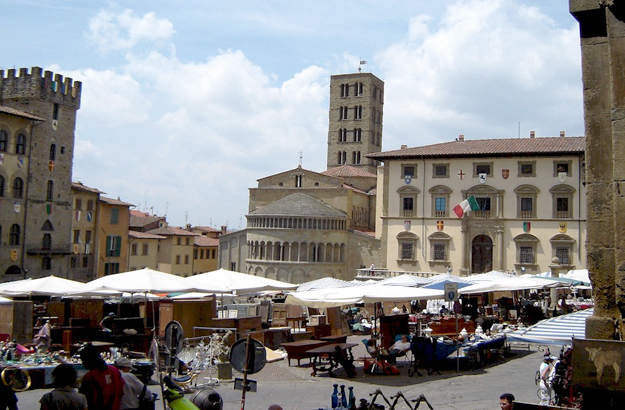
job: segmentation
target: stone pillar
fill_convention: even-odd
[[[570,12],[578,20],[580,27],[582,57],[586,143],[587,221],[587,261],[595,302],[594,315],[586,320],[586,337],[594,339],[613,339],[618,326],[622,328],[622,314],[625,310],[625,297],[622,285],[625,281],[625,205],[625,186],[622,182],[625,178],[625,126],[625,10],[622,2],[590,0],[569,0]]]
[[[497,258],[493,261],[493,269],[503,271],[506,269],[503,265],[505,248],[503,242],[503,235],[504,231],[500,227],[496,227],[495,232],[495,244],[493,256]]]
[[[549,266],[551,273],[551,277],[555,278],[559,277],[559,273],[561,266],[559,258],[555,257],[551,259],[551,263]],[[558,292],[556,288],[550,288],[550,303],[549,308],[557,309],[558,303]]]
[[[461,230],[462,240],[461,244],[462,254],[462,265],[459,270],[459,276],[468,276],[470,272],[469,262],[471,257],[469,257],[471,249],[468,243],[468,229],[467,225],[466,218],[462,218],[462,225]]]

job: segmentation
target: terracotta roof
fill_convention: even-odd
[[[167,239],[165,238],[167,237],[154,234],[146,233],[147,232],[133,231],[132,230],[128,232],[129,236],[134,238],[141,239]]]
[[[154,222],[162,220],[165,220],[165,217],[155,216],[150,216],[148,215],[144,216],[140,216],[136,215],[131,211],[129,226],[132,227],[142,227]]]
[[[355,229],[353,229],[354,232],[360,234],[367,235],[365,236],[375,237],[375,230],[359,228]]]
[[[265,215],[274,216],[274,215],[293,216],[321,217],[340,218],[345,218],[346,214],[328,205],[322,201],[309,195],[298,193],[294,193],[250,212],[250,215],[257,216]]]
[[[427,158],[472,157],[515,156],[523,156],[530,155],[534,156],[547,155],[576,155],[585,153],[585,137],[542,137],[540,138],[518,138],[456,141],[442,143],[418,147],[369,154],[365,156],[378,160],[416,158]]]
[[[212,238],[202,235],[194,237],[194,243],[196,246],[213,247],[218,247],[220,240],[216,238]]]
[[[0,112],[5,113],[11,115],[17,116],[28,119],[39,121],[45,121],[45,119],[41,118],[29,113],[18,110],[5,106],[0,105]]]
[[[221,232],[221,230],[206,226],[195,226],[191,228],[197,230],[204,232],[217,233]]]
[[[197,236],[200,234],[190,232],[181,228],[168,226],[170,227],[166,227],[158,228],[148,231],[147,233],[166,236]]]
[[[360,168],[347,165],[340,165],[342,166],[335,167],[322,172],[320,173],[325,175],[337,177],[361,177],[376,178],[376,175],[366,171]]]
[[[100,196],[99,200],[110,205],[127,206],[136,206],[133,204],[122,201],[119,199],[114,199],[101,196]]]
[[[353,190],[354,191],[365,194],[367,194],[367,192],[363,191],[348,184],[344,183],[343,186],[344,188]]]
[[[70,186],[74,189],[92,193],[101,194],[106,193],[95,188],[92,188],[82,184],[81,182],[72,182]]]

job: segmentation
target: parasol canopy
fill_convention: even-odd
[[[0,287],[0,295],[7,296],[25,296],[34,295],[57,296],[62,296],[73,293],[82,291],[86,285],[83,283],[51,275],[50,276],[36,279],[28,279],[4,283]]]
[[[202,284],[206,286],[212,286],[223,289],[222,293],[229,293],[234,291],[238,294],[255,293],[263,291],[277,290],[279,291],[296,289],[298,285],[243,273],[222,269],[204,273],[190,277],[185,279],[193,282]]]
[[[592,315],[594,311],[593,307],[572,313],[543,320],[528,328],[506,333],[507,342],[533,343],[538,344],[557,345],[568,344],[572,343],[572,338],[581,339],[585,339],[585,326],[586,318]]]
[[[431,283],[430,278],[423,277],[415,275],[403,274],[398,276],[392,277],[377,282],[382,285],[393,286],[419,286]]]
[[[325,277],[319,279],[307,282],[301,284],[297,287],[297,291],[306,291],[320,289],[335,288],[355,286],[356,284],[350,282],[335,278],[331,277]]]
[[[195,292],[193,291],[219,293],[230,292],[217,285],[206,284],[194,281],[193,278],[185,278],[175,275],[154,270],[147,268],[138,270],[109,275],[99,278],[87,283],[81,292],[113,291],[135,293],[162,293],[185,292]]]
[[[557,286],[561,284],[556,278],[532,278],[510,277],[508,278],[501,278],[495,281],[482,282],[459,289],[459,294],[482,293],[497,291],[514,291],[530,289],[539,289]]]
[[[424,299],[438,299],[444,296],[442,290],[418,288],[414,287],[397,286],[391,287],[378,284],[371,285],[346,287],[341,288],[313,290],[311,291],[295,292],[288,294],[284,304],[289,304],[319,308],[324,307],[334,307],[358,303],[368,303],[388,301],[406,301]]]

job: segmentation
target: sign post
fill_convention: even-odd
[[[458,337],[459,333],[458,324],[458,310],[457,305],[461,305],[458,302],[458,284],[454,282],[450,283],[445,283],[444,285],[445,301],[450,302],[454,302],[454,312],[456,328],[456,356],[457,372],[459,372],[459,342]]]

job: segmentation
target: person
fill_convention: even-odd
[[[280,405],[274,404],[273,404],[268,407],[268,410],[283,410],[283,409]]]
[[[100,325],[103,331],[108,332],[112,332],[114,320],[116,316],[114,312],[110,312],[101,320]]]
[[[388,359],[390,363],[395,363],[397,357],[410,350],[411,345],[409,339],[407,335],[402,335],[400,339],[395,342],[391,347],[388,352]]]
[[[553,365],[554,357],[550,355],[548,350],[543,357],[543,361],[539,368],[540,387],[544,392],[543,396],[542,394],[540,404],[543,405],[549,405],[551,398],[552,393],[551,384],[551,374],[553,369]]]
[[[6,385],[0,379],[0,410],[18,410],[17,404],[18,400],[16,395],[12,388]]]
[[[371,338],[367,341],[366,346],[367,351],[372,357],[376,358],[378,354],[378,350],[376,344],[376,340],[375,338]]]
[[[133,368],[132,362],[127,358],[121,358],[116,360],[114,365],[121,371],[121,375],[124,381],[124,390],[121,402],[121,409],[139,409],[139,397],[144,387],[144,383],[142,382],[131,372]]]
[[[370,267],[370,274],[371,276],[375,276],[375,266],[373,262]]]
[[[35,345],[35,349],[40,352],[46,352],[50,346],[51,342],[51,326],[49,321],[46,321],[45,323],[38,332],[35,336],[33,340],[33,344]]]
[[[80,358],[83,364],[88,371],[83,377],[79,392],[85,395],[90,409],[103,410],[120,410],[121,400],[123,393],[124,383],[119,369],[109,365],[102,359],[98,350],[91,344],[86,344],[80,351]]]
[[[55,410],[59,409],[74,410],[84,410],[88,409],[86,397],[82,394],[77,392],[74,387],[77,379],[77,373],[73,366],[69,364],[59,364],[52,372],[55,387],[54,391],[44,394],[40,400],[41,405],[40,410]]]
[[[449,313],[449,309],[443,304],[441,307],[439,312],[440,316],[444,316],[448,314]]]
[[[512,410],[513,408],[513,403],[515,399],[514,395],[510,393],[505,393],[500,396],[500,409],[503,410]]]

